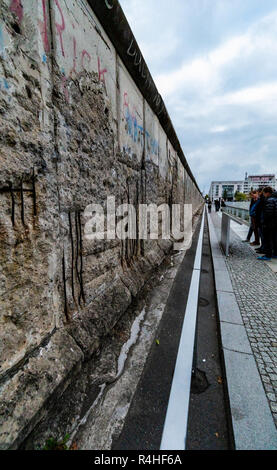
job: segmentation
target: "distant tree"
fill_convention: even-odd
[[[239,202],[242,201],[246,201],[247,199],[247,195],[238,191],[237,190],[234,196],[235,201]]]
[[[226,187],[223,192],[223,196],[222,196],[224,200],[227,200],[228,196],[228,193]]]

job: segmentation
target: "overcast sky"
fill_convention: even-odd
[[[246,171],[250,174],[277,173],[277,0],[120,0],[121,5],[142,52],[157,87],[163,98],[188,162],[201,190],[208,192],[211,181],[219,179],[243,179]]]

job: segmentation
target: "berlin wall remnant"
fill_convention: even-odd
[[[0,410],[0,449],[17,449],[47,412],[46,404],[51,397],[59,397],[68,386],[70,379],[95,352],[102,340],[115,325],[149,277],[152,269],[159,265],[172,244],[170,240],[164,243],[154,240],[88,240],[84,238],[85,208],[94,202],[105,205],[106,197],[113,194],[118,204],[130,202],[136,207],[141,203],[192,203],[194,213],[202,203],[202,197],[188,166],[162,100],[158,93],[121,9],[118,1],[54,0],[0,0],[0,251]],[[114,24],[120,18],[117,31]]]

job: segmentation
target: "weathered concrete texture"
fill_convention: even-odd
[[[168,255],[157,269],[151,272],[151,277],[141,290],[125,313],[106,337],[102,338],[100,346],[89,360],[82,362],[82,368],[59,398],[52,405],[48,413],[20,447],[26,449],[42,449],[47,439],[51,436],[59,442],[64,438],[65,434],[70,434],[70,439],[67,444],[79,449],[110,449],[112,440],[121,430],[134,393],[145,363],[149,349],[155,336],[173,282],[185,252],[179,252],[174,255]],[[194,217],[194,226],[196,226],[199,213]]]
[[[69,373],[73,373],[75,367],[80,364],[83,357],[81,350],[70,336],[64,330],[58,330],[53,335],[47,345],[38,349],[33,355],[28,358],[27,364],[20,369],[10,380],[5,382],[1,388],[1,417],[3,421],[1,428],[2,449],[17,448],[18,445],[25,436],[43,417],[43,406],[48,398],[59,388],[60,394],[67,385],[66,380]]]
[[[29,2],[24,15],[20,16],[21,9],[16,13],[12,7],[8,8],[10,2],[1,2],[0,15],[2,36],[6,46],[0,55],[0,124],[1,130],[0,143],[1,147],[0,160],[1,181],[0,186],[0,241],[1,245],[0,256],[1,315],[0,344],[1,355],[0,378],[19,365],[26,355],[39,346],[41,342],[57,326],[56,317],[62,306],[60,295],[58,289],[59,268],[57,261],[61,255],[59,237],[59,217],[56,173],[52,160],[53,149],[47,127],[42,132],[40,118],[42,106],[42,93],[43,77],[38,64],[39,54],[35,46],[38,33],[36,23],[33,19],[36,12],[35,2]]]
[[[76,376],[82,362],[92,357],[121,318],[152,274],[153,270],[160,265],[172,247],[172,240],[121,240],[117,239],[91,240],[87,237],[87,223],[92,214],[86,208],[92,204],[99,204],[105,213],[108,196],[113,196],[116,207],[123,203],[133,204],[138,222],[140,203],[168,204],[191,203],[195,214],[203,199],[182,164],[158,120],[129,75],[94,13],[84,0],[69,1],[61,0],[0,0],[0,170],[1,174],[0,191],[0,381],[1,404],[0,425],[0,448],[17,448],[47,412],[49,403],[58,397]]]
[[[25,449],[42,448],[48,438],[52,435],[58,441],[62,439],[67,432],[71,437],[70,442],[78,442],[78,449],[83,449],[84,445],[79,440],[79,429],[84,439],[86,432],[84,426],[87,420],[99,419],[99,414],[102,418],[101,425],[96,433],[94,429],[96,443],[100,435],[109,441],[114,432],[114,424],[111,419],[112,410],[118,407],[118,400],[127,401],[130,405],[130,399],[135,389],[135,384],[139,377],[139,371],[143,366],[143,361],[130,364],[131,379],[122,387],[120,376],[123,371],[121,367],[120,354],[130,340],[132,326],[148,303],[153,303],[152,288],[156,287],[156,310],[151,312],[154,322],[145,326],[153,338],[161,311],[157,312],[157,308],[161,308],[161,296],[167,297],[168,291],[162,292],[160,279],[163,274],[172,271],[170,256],[158,270],[152,274],[151,282],[147,285],[115,326],[110,330],[109,335],[102,339],[101,344],[93,356],[87,361],[83,363],[82,370],[62,395],[61,399],[52,407],[48,415],[33,432],[23,445]],[[117,396],[111,409],[101,407],[102,399],[108,390],[115,387]],[[145,344],[140,345],[142,356],[146,356]],[[98,445],[102,445],[101,438]],[[102,398],[101,391],[105,392]],[[149,324],[149,313],[147,319]]]

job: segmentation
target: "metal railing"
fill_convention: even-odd
[[[225,207],[222,207],[222,211],[230,215],[239,219],[245,223],[246,225],[250,225],[251,219],[250,221],[249,208],[249,203],[233,203],[227,202],[226,204],[225,202]]]

